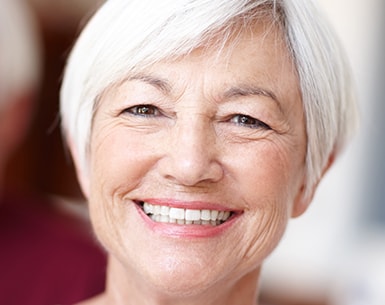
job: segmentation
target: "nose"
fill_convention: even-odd
[[[224,175],[223,167],[220,161],[220,152],[218,148],[216,133],[212,125],[203,119],[190,117],[185,119],[179,119],[169,131],[169,137],[166,143],[165,153],[162,159],[159,163],[160,170],[163,177],[180,185],[187,186],[197,186],[203,183],[209,183],[218,182]]]

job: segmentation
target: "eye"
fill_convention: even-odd
[[[138,105],[128,108],[124,110],[125,113],[129,113],[133,115],[142,116],[146,117],[149,116],[156,116],[160,114],[160,113],[159,109],[156,106],[145,104],[141,105]]]
[[[241,114],[236,114],[238,115],[234,115],[230,120],[230,122],[234,123],[237,125],[244,126],[250,128],[254,128],[271,129],[270,126],[263,122],[257,119],[250,116]]]

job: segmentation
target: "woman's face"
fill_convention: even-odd
[[[216,49],[199,49],[179,60],[160,62],[108,90],[103,94],[94,117],[90,153],[90,171],[83,186],[88,196],[92,221],[98,238],[111,254],[120,262],[126,273],[134,281],[169,293],[194,293],[218,286],[222,289],[250,273],[257,272],[262,261],[272,250],[281,238],[289,217],[302,200],[306,143],[305,128],[297,77],[279,32],[272,29],[266,34],[264,25],[260,24],[251,31],[239,36],[234,48],[225,47],[219,55]]]

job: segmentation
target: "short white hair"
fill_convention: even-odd
[[[185,55],[213,38],[224,39],[216,43],[224,44],[236,26],[242,25],[247,26],[268,14],[282,30],[289,50],[298,72],[306,123],[307,137],[307,191],[309,192],[320,177],[331,153],[338,153],[344,145],[354,129],[356,113],[353,88],[346,56],[335,34],[313,0],[118,0],[108,0],[90,21],[78,39],[70,55],[64,76],[61,93],[61,112],[63,132],[75,146],[80,160],[80,166],[87,171],[87,157],[95,105],[99,97],[106,88],[121,81],[132,73],[135,73],[161,60]]]
[[[40,84],[41,76],[41,43],[37,24],[31,8],[27,6],[26,0],[0,0],[0,111],[6,102],[11,101],[10,97],[15,94],[26,91],[32,90],[36,90]]]

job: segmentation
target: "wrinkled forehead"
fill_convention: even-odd
[[[236,32],[232,32],[232,36],[227,39],[225,45],[218,47],[220,37],[185,54],[174,58],[161,60],[145,68],[130,73],[123,79],[106,88],[100,96],[96,107],[100,106],[100,101],[109,95],[119,91],[120,87],[131,82],[145,84],[157,89],[168,96],[173,94],[179,97],[182,91],[200,86],[199,88],[216,100],[221,100],[231,92],[246,96],[257,93],[281,101],[286,103],[300,100],[298,76],[292,62],[289,57],[282,33],[279,28],[275,26],[269,21],[261,21],[247,28],[240,29]],[[293,95],[297,98],[289,98]]]
[[[189,49],[170,52],[165,52],[154,61],[149,61],[143,60],[130,69],[127,69],[125,73],[121,75],[112,82],[103,91],[101,95],[107,90],[119,85],[128,80],[144,74],[149,70],[153,70],[154,67],[166,64],[171,65],[186,59],[194,57],[198,61],[206,61],[212,67],[221,62],[226,61],[230,62],[235,53],[241,48],[246,45],[254,46],[256,48],[265,48],[265,44],[269,46],[269,52],[277,55],[277,61],[282,62],[288,62],[294,66],[294,62],[288,47],[287,41],[283,27],[278,18],[269,11],[270,14],[265,13],[249,19],[235,19],[231,26],[219,29],[205,36],[194,45]]]

